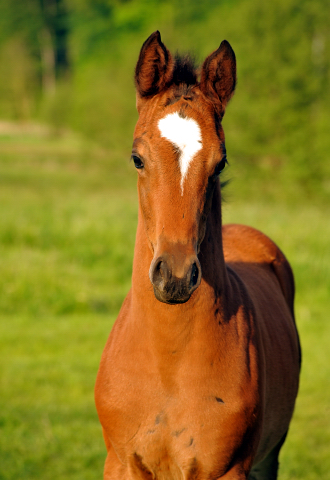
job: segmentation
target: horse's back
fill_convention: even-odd
[[[264,234],[258,230],[248,226],[237,224],[228,224],[223,226],[222,230],[223,234],[223,248],[226,264],[230,266],[241,275],[248,278],[249,274],[252,270],[252,266],[266,270],[271,274],[275,275],[280,285],[281,290],[293,317],[294,285],[294,278],[290,265],[282,252],[272,240]]]

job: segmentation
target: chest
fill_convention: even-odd
[[[247,431],[256,418],[256,410],[257,398],[251,394],[251,386],[237,373],[234,381],[215,364],[194,373],[190,363],[190,370],[182,367],[171,376],[165,377],[161,371],[146,367],[138,376],[130,364],[126,370],[115,369],[109,374],[113,381],[107,381],[107,390],[103,387],[103,400],[99,402],[98,409],[102,424],[121,462],[128,465],[137,477],[163,479],[216,478],[225,472],[240,446]],[[249,395],[242,395],[243,390],[250,391]]]
[[[230,407],[215,399],[208,398],[194,405],[182,403],[179,399],[165,402],[160,408],[142,412],[135,412],[135,421],[133,421],[133,410],[128,420],[127,414],[121,415],[122,428],[114,430],[109,429],[108,433],[114,447],[122,463],[128,464],[132,470],[141,473],[150,472],[156,479],[217,478],[225,472],[240,446],[250,422],[243,409]],[[129,421],[130,425],[129,432],[124,419]],[[193,471],[197,476],[193,477]]]

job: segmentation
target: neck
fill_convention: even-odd
[[[198,256],[201,264],[203,280],[211,287],[216,297],[218,297],[223,291],[227,283],[227,275],[223,253],[222,236],[221,198],[220,185],[217,184],[213,193],[211,209],[208,216],[206,230],[204,238],[201,244],[200,252]]]

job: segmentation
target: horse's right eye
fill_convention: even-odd
[[[138,169],[142,169],[144,166],[143,162],[142,161],[138,156],[134,155],[131,156],[133,157],[131,157],[133,161],[136,168]]]

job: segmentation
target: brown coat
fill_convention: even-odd
[[[291,269],[283,254],[269,238],[251,227],[221,224],[221,189],[216,173],[224,166],[225,152],[221,121],[225,107],[234,90],[236,78],[235,55],[226,41],[205,60],[199,83],[193,71],[175,63],[156,31],[142,47],[136,71],[137,104],[140,115],[134,136],[133,159],[138,170],[139,216],[133,266],[132,287],[125,300],[103,353],[95,389],[96,403],[108,452],[104,475],[107,480],[155,479],[160,480],[188,480],[245,479],[250,478],[271,480],[277,478],[278,454],[288,429],[298,388],[300,349],[293,314],[294,281]],[[195,120],[200,129],[203,148],[197,151],[185,177],[178,169],[178,158],[185,147],[176,148],[160,133],[159,120],[170,114],[178,114],[179,118]]]

